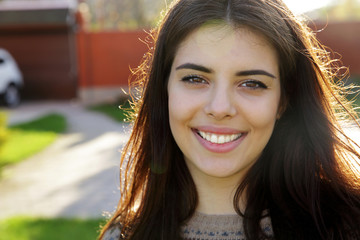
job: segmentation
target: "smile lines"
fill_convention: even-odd
[[[204,139],[212,143],[217,144],[223,144],[228,143],[234,141],[238,139],[243,135],[242,133],[238,134],[216,134],[207,132],[199,131],[198,129],[197,133]]]

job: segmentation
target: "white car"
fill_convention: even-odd
[[[9,52],[4,49],[0,48],[0,95],[3,102],[6,106],[11,107],[15,107],[19,104],[21,99],[19,90],[23,85],[23,77],[19,69],[17,64]]]

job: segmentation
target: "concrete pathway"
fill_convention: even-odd
[[[120,124],[101,114],[85,110],[81,105],[75,102],[40,102],[36,103],[24,103],[17,109],[8,111],[10,123],[27,121],[48,113],[55,112],[63,114],[68,119],[68,131],[62,135],[51,145],[43,151],[18,164],[5,169],[0,185],[0,219],[16,215],[30,215],[50,217],[100,217],[104,212],[113,212],[120,196],[118,188],[119,182],[119,174],[120,150],[128,139],[129,129],[128,124]]]

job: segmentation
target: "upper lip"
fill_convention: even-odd
[[[236,129],[227,127],[209,126],[201,126],[192,128],[192,129],[199,131],[211,133],[216,134],[222,134],[226,135],[227,134],[238,134],[245,133],[245,131],[241,131]]]

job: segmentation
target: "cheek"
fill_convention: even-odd
[[[173,87],[169,87],[168,91],[169,101],[168,105],[169,109],[169,114],[170,122],[172,118],[176,120],[185,120],[191,118],[195,114],[201,110],[202,104],[201,98],[195,91],[191,92],[184,90],[182,86],[171,86]]]
[[[244,117],[245,115],[249,123],[254,127],[261,128],[271,127],[274,125],[278,111],[278,107],[279,99],[276,95],[276,97],[265,99],[260,100],[262,101],[258,101],[243,105]]]
[[[179,95],[176,91],[169,91],[169,111],[169,115],[170,121],[173,119],[177,119],[182,116],[181,112],[184,112],[185,105],[184,101],[181,101],[181,97]]]
[[[169,118],[170,126],[172,130],[173,131],[180,127],[189,117],[191,104],[189,104],[189,98],[186,97],[182,92],[177,89],[169,89],[169,99],[168,103],[169,113]]]
[[[169,119],[170,129],[174,139],[178,146],[182,149],[185,142],[189,142],[187,140],[189,131],[188,127],[193,115],[191,107],[192,106],[187,98],[182,94],[178,91],[173,91],[169,90],[169,99],[168,103],[169,111]]]

